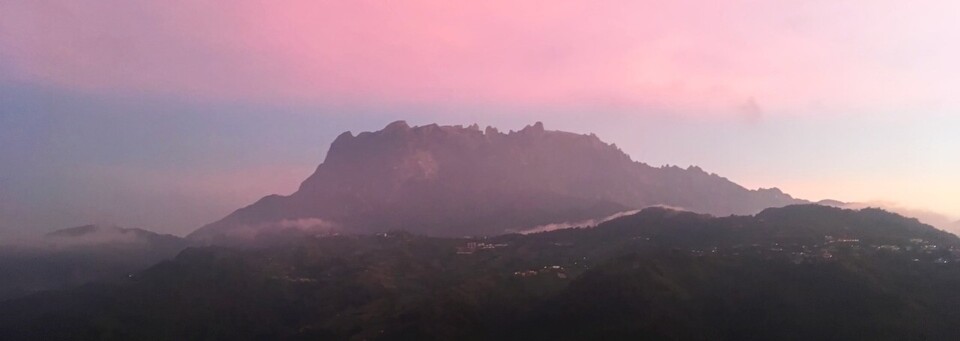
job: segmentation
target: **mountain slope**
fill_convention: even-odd
[[[817,202],[818,204],[849,209],[858,209],[874,207],[893,212],[903,215],[916,218],[922,222],[955,234],[960,234],[960,222],[955,222],[945,214],[922,209],[916,209],[902,206],[895,203],[878,201],[872,202],[844,202],[836,200],[822,200]]]
[[[878,210],[853,211],[812,205],[769,209],[755,216],[716,217],[655,207],[587,229],[569,229],[526,235],[514,234],[485,239],[449,239],[394,233],[378,236],[333,236],[304,238],[290,245],[256,249],[192,248],[121,283],[44,293],[0,304],[0,311],[17,311],[13,314],[0,314],[0,339],[248,339],[528,339],[732,339],[950,339],[960,321],[955,290],[960,283],[959,238],[913,220]],[[471,252],[463,252],[471,243],[483,244]]]
[[[187,241],[176,236],[159,234],[144,230],[107,226],[87,225],[54,231],[35,241],[22,244],[0,246],[0,300],[16,297],[43,290],[62,289],[94,281],[117,280],[147,268],[163,260],[170,259],[189,245]]]
[[[697,168],[653,167],[632,160],[615,146],[604,143],[597,136],[545,130],[540,122],[517,132],[501,133],[492,128],[429,125],[412,128],[402,121],[392,123],[379,132],[344,133],[333,142],[325,160],[294,194],[287,196],[269,196],[191,234],[190,238],[208,240],[234,235],[248,235],[285,226],[325,231],[335,229],[357,232],[378,232],[399,229],[439,236],[493,235],[544,224],[604,217],[619,212],[655,205],[667,205],[715,215],[752,214],[766,208],[804,202],[776,190],[748,190],[730,181]]]

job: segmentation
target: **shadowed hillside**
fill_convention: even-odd
[[[956,290],[960,283],[960,238],[910,219],[878,210],[855,211],[811,205],[769,209],[756,216],[715,217],[654,207],[589,228],[472,239],[424,237],[398,231],[375,236],[349,235],[305,238],[283,246],[256,249],[194,248],[117,284],[91,285],[64,292],[48,292],[0,304],[0,309],[19,313],[0,316],[0,339],[354,339],[511,339],[538,340],[575,339],[767,339],[870,340],[949,339],[960,320]]]
[[[0,245],[0,300],[16,297],[43,290],[63,289],[94,281],[111,281],[121,279],[164,260],[170,259],[189,245],[185,239],[170,235],[163,235],[140,229],[123,228],[111,226],[86,225],[51,232],[38,240],[12,245]]]

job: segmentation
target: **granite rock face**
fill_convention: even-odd
[[[543,224],[590,219],[648,206],[662,205],[715,215],[754,214],[766,208],[804,203],[776,189],[749,190],[726,179],[698,168],[654,167],[633,160],[614,145],[603,142],[597,136],[545,130],[543,124],[538,122],[519,131],[503,133],[492,127],[427,125],[412,127],[399,120],[376,132],[342,133],[332,144],[324,161],[296,192],[288,196],[268,196],[194,232],[189,238],[210,241],[233,237],[248,237],[281,229],[321,232],[338,231],[365,233],[402,230],[436,236],[492,235],[521,230]]]

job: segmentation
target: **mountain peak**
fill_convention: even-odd
[[[541,133],[545,132],[544,126],[542,122],[538,121],[534,123],[535,124],[525,126],[520,132],[523,133]]]
[[[432,124],[412,127],[403,121],[395,121],[379,131],[341,134],[332,144],[326,158],[292,195],[267,197],[195,232],[192,237],[209,238],[234,231],[274,231],[297,221],[322,222],[310,226],[322,226],[325,233],[335,228],[356,232],[379,232],[403,229],[422,234],[448,236],[491,235],[543,225],[600,218],[657,204],[715,215],[754,214],[767,207],[803,203],[777,190],[748,190],[724,178],[706,172],[695,166],[685,169],[674,167],[655,168],[633,160],[616,146],[605,142],[595,135],[545,130],[543,122],[536,122],[518,131],[504,134],[492,126],[480,131],[479,126],[443,126]]]
[[[402,120],[398,120],[388,124],[382,131],[384,132],[403,131],[409,130],[410,128],[406,121]]]

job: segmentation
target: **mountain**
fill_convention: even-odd
[[[62,247],[109,246],[114,247],[135,246],[140,249],[181,247],[184,242],[181,238],[171,235],[157,233],[137,228],[124,228],[115,226],[86,225],[56,230],[45,235],[43,241],[49,244]]]
[[[494,128],[431,125],[412,127],[399,120],[376,132],[342,133],[332,144],[324,161],[296,192],[288,196],[270,195],[192,233],[189,238],[208,242],[255,236],[267,231],[356,232],[380,232],[398,229],[437,236],[493,235],[546,224],[587,220],[654,205],[665,205],[714,215],[753,214],[765,208],[804,203],[776,189],[749,190],[717,175],[707,173],[697,167],[653,167],[634,161],[614,145],[605,143],[595,136],[545,130],[540,122],[516,132],[502,133]]]
[[[38,240],[11,245],[3,245],[0,249],[0,300],[23,296],[37,291],[63,289],[90,282],[116,280],[145,269],[163,260],[170,259],[188,246],[187,241],[176,236],[159,234],[144,230],[109,226],[86,225],[58,230],[45,235]]]
[[[874,207],[897,213],[902,215],[916,218],[922,222],[955,234],[960,234],[960,222],[955,222],[946,215],[941,213],[922,209],[909,208],[895,203],[879,201],[869,202],[844,202],[836,200],[822,200],[816,203],[821,205],[852,209],[858,209]]]
[[[874,340],[953,339],[960,319],[958,287],[960,283],[960,238],[911,219],[873,208],[856,211],[813,205],[767,209],[754,216],[718,217],[657,207],[602,223],[595,228],[575,228],[523,235],[512,234],[488,238],[439,238],[396,232],[379,235],[310,236],[282,246],[251,249],[210,246],[186,249],[179,256],[119,282],[93,285],[0,302],[0,318],[0,339],[323,339],[327,340],[394,339],[546,340],[583,339],[695,339],[728,340],[759,339]]]

